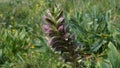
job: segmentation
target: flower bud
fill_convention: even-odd
[[[64,30],[64,26],[62,24],[60,27],[59,25],[58,31],[63,32]]]
[[[51,30],[51,27],[48,25],[44,25],[41,27],[45,30],[43,31]]]

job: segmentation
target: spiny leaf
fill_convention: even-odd
[[[52,19],[49,18],[44,15],[43,18],[45,21],[52,25],[56,25],[55,24]]]
[[[59,24],[64,22],[64,17],[60,17],[57,22],[58,24],[59,22]]]
[[[56,18],[57,19],[58,19],[63,16],[63,11],[61,10],[58,14]]]

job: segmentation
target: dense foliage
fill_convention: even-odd
[[[120,68],[120,46],[119,48],[120,42],[120,5],[120,1],[118,0],[0,0],[0,68]],[[44,19],[42,18],[44,15]],[[53,6],[58,5],[55,7]]]

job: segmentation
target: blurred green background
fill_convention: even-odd
[[[90,26],[88,25],[92,24],[94,18],[95,21],[101,19],[101,22],[105,22],[104,21],[102,18],[103,14],[107,15],[107,13],[109,14],[110,12],[109,20],[108,20],[113,26],[114,27],[110,28],[111,32],[110,36],[111,35],[113,36],[115,48],[117,50],[116,53],[119,53],[120,51],[119,47],[120,43],[120,0],[0,0],[0,68],[61,68],[61,65],[63,65],[63,63],[60,59],[58,54],[53,53],[51,49],[47,46],[47,41],[43,31],[41,27],[44,22],[42,19],[42,17],[45,13],[46,10],[51,7],[55,4],[59,5],[63,9],[65,18],[66,18],[66,23],[70,25],[71,31],[72,31],[77,34],[77,39],[75,39],[82,42],[86,45],[90,45],[94,42],[98,40],[94,39],[89,39],[90,36],[95,36],[97,33],[101,35],[102,34],[101,31],[96,32],[93,28],[97,28],[98,24],[94,24],[94,26]],[[117,65],[113,63],[113,68],[120,68],[118,67],[114,67]],[[103,34],[106,34],[107,32],[108,31],[104,31]],[[109,45],[114,45],[111,43],[109,43]],[[100,68],[104,68],[102,67],[97,67]],[[102,29],[102,25],[101,28],[99,29]],[[79,26],[82,25],[82,27]],[[82,30],[83,32],[83,33],[81,32]],[[112,55],[114,53],[113,51]],[[83,31],[85,30],[86,32]],[[87,33],[90,32],[92,33]],[[114,56],[109,56],[112,57]]]

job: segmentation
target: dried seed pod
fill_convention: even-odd
[[[66,52],[68,52],[68,49],[64,47],[56,47],[55,49],[54,47],[54,51],[60,51],[61,53]]]
[[[52,48],[60,47],[64,47],[62,48],[66,47],[64,46],[64,42],[60,40],[55,40],[57,41],[52,41],[51,44]]]
[[[51,45],[53,45],[54,42],[57,41],[61,40],[61,37],[57,36],[53,36],[55,37],[50,38],[50,40],[48,40],[48,44]]]

